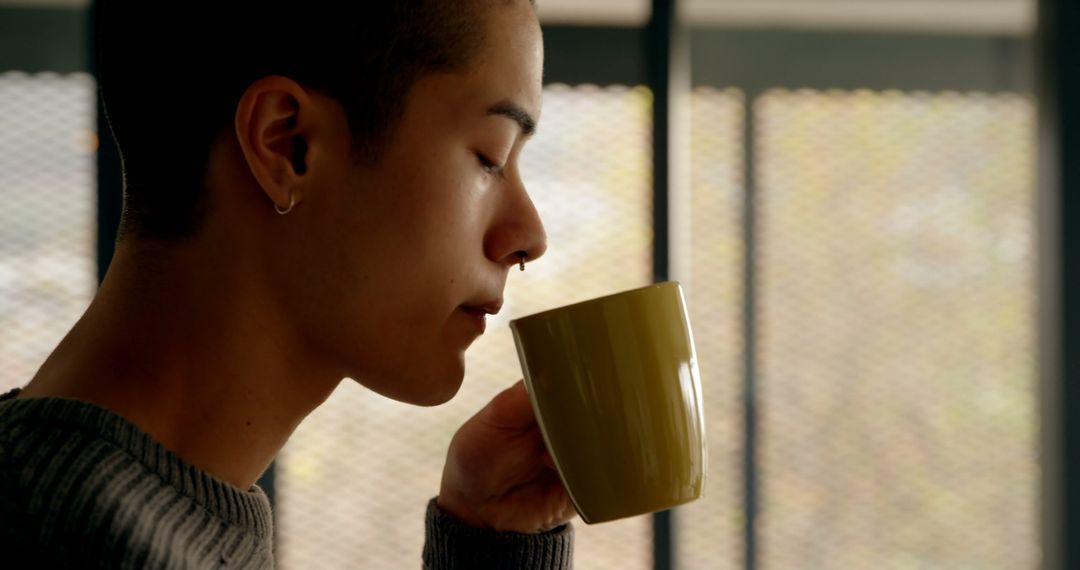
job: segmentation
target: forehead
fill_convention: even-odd
[[[465,74],[465,78],[476,91],[488,90],[498,98],[512,101],[536,117],[540,110],[543,68],[543,45],[540,27],[534,10],[528,2],[519,1],[508,5],[496,2],[484,15],[485,38],[481,48],[474,58]]]
[[[539,117],[542,92],[543,47],[539,25],[534,12],[527,2],[518,2],[509,6],[497,3],[483,13],[485,31],[483,44],[465,68],[456,71],[425,74],[418,78],[410,89],[403,122],[430,134],[432,128],[454,129],[473,124],[476,119],[489,117],[492,108],[508,102],[535,119]]]

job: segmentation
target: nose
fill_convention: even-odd
[[[521,261],[532,262],[541,257],[547,249],[547,236],[540,216],[524,185],[518,179],[514,184],[504,188],[498,211],[485,239],[485,255],[494,262],[509,266],[518,265]]]

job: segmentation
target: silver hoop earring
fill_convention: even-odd
[[[282,209],[274,202],[274,208],[276,212],[280,215],[285,215],[291,212],[296,204],[296,200],[294,195],[290,191],[290,201],[289,205],[286,209]]]

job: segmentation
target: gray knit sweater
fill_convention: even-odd
[[[6,563],[19,559],[26,563],[4,567],[67,568],[269,568],[273,566],[271,509],[266,496],[257,486],[244,492],[181,460],[127,420],[103,408],[84,402],[53,398],[13,399],[18,390],[0,396],[0,548]],[[440,511],[431,500],[428,505],[423,564],[427,569],[488,568],[570,569],[574,532],[570,524],[540,535],[493,532],[469,528]]]

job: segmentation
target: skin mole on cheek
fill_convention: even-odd
[[[250,427],[252,425],[250,420],[247,420],[246,423],[247,426]]]

